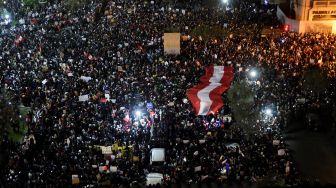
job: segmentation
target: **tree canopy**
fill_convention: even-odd
[[[8,134],[9,131],[13,124],[18,123],[19,119],[19,116],[18,116],[16,107],[13,103],[12,105],[8,99],[8,98],[4,92],[0,93],[0,138],[2,141],[3,136],[7,134]]]
[[[23,0],[23,4],[28,7],[30,8],[34,8],[38,6],[39,2],[39,0]]]
[[[228,92],[228,94],[229,104],[232,110],[233,114],[233,116],[236,126],[241,128],[248,134],[252,134],[257,130],[259,130],[258,122],[260,118],[260,114],[259,109],[255,107],[255,103],[254,99],[255,93],[251,86],[249,86],[247,82],[243,80],[244,81],[238,81],[234,83],[233,84]]]
[[[195,28],[191,31],[191,34],[194,38],[197,37],[201,36],[203,39],[207,41],[208,40],[218,38],[223,38],[227,33],[227,31],[223,28],[219,26],[214,26],[202,25]]]
[[[324,71],[317,69],[313,69],[308,71],[304,74],[303,81],[303,89],[307,92],[311,92],[316,96],[317,96],[323,92],[325,91],[325,90],[328,86],[328,80],[327,73]]]

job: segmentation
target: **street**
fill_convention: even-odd
[[[293,153],[293,156],[298,165],[299,170],[303,176],[308,178],[312,181],[318,179],[322,185],[329,183],[336,184],[336,155],[335,138],[331,140],[329,132],[315,132],[304,128],[303,121],[299,122],[295,122],[290,125],[289,131],[286,135],[286,141]]]

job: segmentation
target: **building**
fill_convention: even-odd
[[[289,30],[302,33],[309,32],[334,33],[336,34],[336,0],[290,0],[289,3],[287,2],[288,9],[282,7],[286,6],[278,6],[277,11],[277,17],[285,24],[289,26]]]

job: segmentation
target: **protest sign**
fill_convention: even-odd
[[[101,146],[102,154],[112,154],[112,147],[110,146],[104,147],[106,146]]]
[[[80,180],[77,174],[73,175],[72,176],[72,185],[76,185],[80,183]]]
[[[133,156],[133,159],[132,157],[133,162],[138,162],[140,160],[138,156]]]
[[[151,153],[150,162],[152,165],[152,162],[164,162],[165,160],[165,149],[163,148],[153,148],[152,150],[151,148]]]
[[[117,172],[117,166],[110,166],[110,172],[115,173]]]
[[[188,103],[188,99],[184,98],[183,101],[183,103],[186,103],[184,104]]]
[[[280,140],[273,140],[273,145],[279,145],[280,144]]]
[[[202,170],[202,167],[201,166],[197,166],[194,168],[194,172],[198,172]]]
[[[42,82],[43,86],[44,85],[48,82],[47,81],[45,78]]]
[[[278,152],[278,156],[284,156],[285,154],[285,150],[283,149],[279,149]]]
[[[107,99],[108,102],[110,99],[110,94],[105,94],[105,98]]]
[[[86,82],[88,82],[93,78],[85,76],[81,76],[80,79]]]
[[[149,102],[146,104],[147,109],[153,109],[153,103]]]
[[[123,72],[123,70],[122,66],[117,66],[117,70],[120,72]]]
[[[149,173],[148,175],[147,173],[146,180],[146,186],[161,184],[162,184],[164,177],[163,179],[163,174],[157,173]]]
[[[305,98],[300,98],[296,99],[297,102],[303,104],[307,101]]]
[[[185,144],[189,143],[191,141],[187,140],[183,140],[182,142]]]
[[[229,144],[224,145],[228,148],[234,148],[239,147],[239,144],[237,143],[233,143]]]
[[[203,144],[207,141],[203,139],[201,140],[199,140],[200,145],[201,144]]]
[[[79,96],[79,102],[84,102],[89,100],[89,95],[83,95]]]

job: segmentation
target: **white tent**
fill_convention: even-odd
[[[157,173],[149,173],[146,177],[146,186],[160,184],[162,184],[163,178],[163,174]]]
[[[152,162],[164,162],[165,160],[165,149],[163,148],[152,148],[151,151],[151,155],[150,162],[152,165]]]

